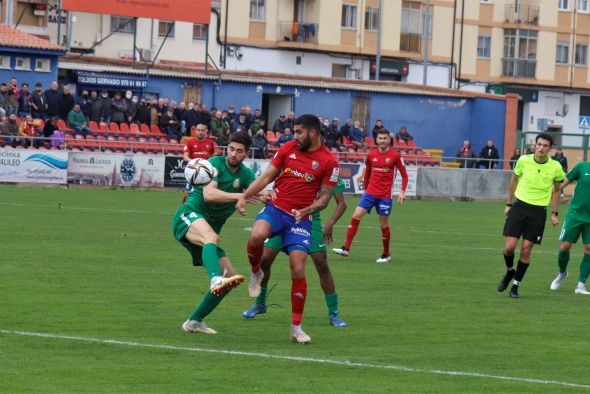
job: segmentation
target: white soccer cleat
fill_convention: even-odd
[[[568,274],[567,270],[566,272],[563,273],[559,273],[555,279],[552,282],[550,286],[550,289],[553,290],[558,290],[563,281],[567,278]]]
[[[349,255],[349,250],[343,247],[341,248],[333,248],[332,251],[334,253],[340,255],[344,257],[348,257]]]
[[[249,284],[248,288],[250,297],[254,298],[259,296],[261,292],[261,283],[263,279],[264,275],[263,271],[261,269],[256,273],[251,273]]]
[[[375,261],[378,263],[387,263],[391,261],[391,256],[387,256],[383,255]]]
[[[311,339],[309,335],[308,335],[302,330],[301,325],[293,325],[292,323],[290,331],[290,337],[293,341],[294,342],[301,344],[307,344],[311,342]]]
[[[578,284],[575,290],[575,294],[590,295],[590,292],[586,289],[585,285],[582,285]]]
[[[242,275],[234,275],[230,277],[216,276],[211,279],[210,291],[213,295],[217,295],[224,291],[235,287],[242,283],[246,278]]]
[[[218,333],[208,326],[205,322],[201,322],[194,320],[187,320],[182,326],[182,330],[187,333],[201,333],[213,335]]]

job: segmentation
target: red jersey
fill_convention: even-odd
[[[367,154],[364,178],[364,186],[365,192],[379,198],[385,198],[390,199],[392,194],[392,187],[398,169],[402,176],[402,190],[405,191],[408,183],[408,175],[403,161],[399,152],[393,149],[389,149],[386,153],[380,153],[377,147]]]
[[[280,175],[276,178],[274,186],[277,195],[272,204],[290,214],[292,209],[302,209],[312,204],[316,199],[321,185],[337,186],[339,171],[337,160],[325,146],[313,151],[301,151],[297,145],[297,141],[293,140],[286,143],[280,147],[271,164],[280,170]]]
[[[185,146],[182,152],[188,152],[190,159],[198,158],[207,159],[215,154],[215,144],[213,141],[206,139],[200,141],[195,138],[192,138],[187,141]]]

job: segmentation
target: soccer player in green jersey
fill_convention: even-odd
[[[204,266],[210,279],[210,287],[201,302],[182,326],[182,331],[196,333],[217,334],[202,320],[214,310],[228,292],[244,280],[244,276],[236,274],[224,251],[218,245],[220,232],[225,222],[235,211],[235,203],[246,188],[255,180],[255,175],[243,162],[249,150],[251,141],[248,135],[240,132],[232,135],[229,141],[226,157],[216,156],[208,159],[217,172],[209,185],[202,188],[193,188],[186,201],[176,212],[172,222],[173,235],[191,254],[194,266]],[[247,201],[254,204],[260,200],[256,197]]]
[[[530,263],[530,257],[533,246],[541,243],[544,231],[547,207],[551,200],[553,207],[551,219],[553,226],[558,225],[558,210],[560,194],[560,185],[566,177],[560,164],[548,156],[553,142],[552,136],[542,133],[535,138],[535,153],[521,156],[514,167],[514,172],[509,185],[508,198],[504,212],[506,219],[503,234],[506,238],[503,254],[506,266],[506,273],[499,283],[497,290],[502,293],[513,279],[513,284],[509,293],[511,298],[519,298],[518,290],[528,267]],[[518,241],[522,236],[522,240],[518,264],[515,271],[514,267],[514,256]]]
[[[578,283],[575,289],[575,294],[590,295],[590,293],[586,288],[585,284],[590,272],[590,162],[583,162],[577,164],[567,175],[562,190],[570,183],[576,182],[576,186],[559,238],[561,242],[558,258],[559,273],[550,286],[550,290],[557,290],[560,286],[564,279],[568,276],[567,267],[570,255],[570,250],[581,235],[584,246],[584,255],[580,266]]]
[[[325,295],[325,301],[328,308],[329,323],[336,327],[347,327],[346,323],[339,318],[338,296],[336,292],[334,280],[328,264],[326,249],[326,244],[332,243],[333,227],[343,214],[347,208],[343,193],[344,185],[340,177],[338,183],[333,192],[334,198],[337,204],[333,213],[326,223],[325,227],[322,227],[320,212],[317,212],[312,215],[312,225],[310,254],[319,276],[320,284]],[[266,299],[268,284],[271,273],[271,266],[279,253],[283,248],[281,237],[278,235],[265,241],[263,254],[261,264],[261,268],[264,273],[263,279],[261,283],[261,293],[256,299],[254,305],[242,314],[243,318],[253,319],[256,315],[266,313],[267,310]]]

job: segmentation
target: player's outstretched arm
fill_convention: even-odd
[[[510,211],[512,204],[514,200],[514,195],[517,185],[518,185],[519,177],[513,174],[511,178],[510,183],[508,189],[508,196],[506,204],[504,211],[504,215],[507,216]]]
[[[320,190],[317,199],[310,205],[300,210],[293,210],[292,212],[295,218],[296,222],[298,222],[304,218],[314,213],[325,209],[329,202],[333,193],[335,185],[327,185],[325,184],[320,187]]]
[[[343,193],[339,192],[334,195],[334,200],[335,198],[337,204],[335,209],[333,213],[330,218],[326,222],[324,227],[323,238],[323,242],[326,244],[331,244],[333,241],[333,228],[336,223],[342,216],[347,209],[347,205]]]
[[[229,193],[219,189],[218,186],[218,182],[213,181],[203,188],[203,195],[205,202],[212,203],[219,203],[217,204],[232,202],[237,201],[242,194],[243,193]]]
[[[238,198],[236,208],[241,215],[246,215],[246,204],[249,199],[256,196],[270,183],[279,175],[280,170],[276,167],[270,164],[266,171],[258,178],[243,192],[242,196]]]

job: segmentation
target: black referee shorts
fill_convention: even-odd
[[[503,236],[508,237],[522,238],[537,244],[541,244],[545,226],[547,211],[547,207],[533,205],[517,200],[509,212],[503,231]]]

